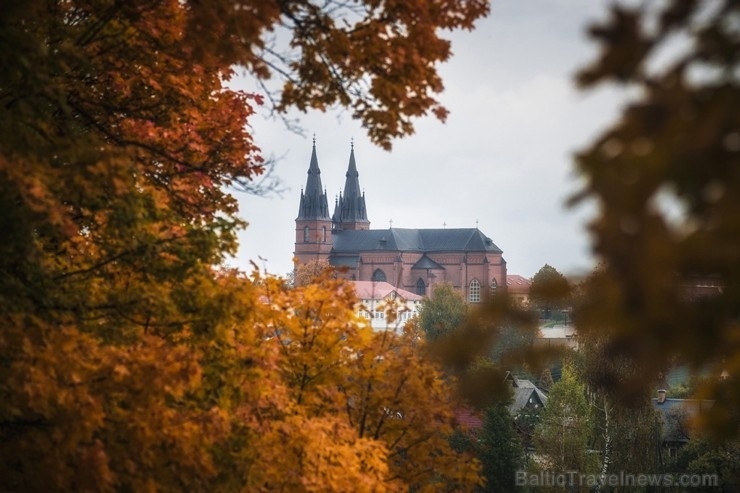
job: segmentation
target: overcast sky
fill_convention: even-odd
[[[345,112],[299,114],[306,135],[293,134],[279,121],[260,116],[251,121],[253,133],[265,156],[279,158],[275,172],[286,191],[265,198],[238,194],[242,217],[251,224],[240,236],[240,251],[232,264],[248,269],[251,259],[272,274],[285,275],[291,268],[300,191],[305,185],[314,132],[322,181],[329,195],[331,212],[334,198],[343,187],[352,138],[371,228],[387,228],[391,219],[395,228],[473,227],[477,226],[503,250],[509,273],[532,277],[545,262],[570,275],[587,271],[593,264],[585,224],[591,213],[587,208],[568,210],[563,203],[578,187],[571,156],[589,143],[618,116],[619,93],[608,89],[582,94],[572,84],[574,71],[596,57],[597,46],[586,39],[585,28],[589,21],[606,16],[608,0],[493,0],[491,15],[478,23],[474,32],[444,33],[452,40],[453,58],[439,68],[447,89],[439,97],[451,114],[444,124],[432,118],[417,121],[415,135],[396,141],[390,153],[373,146],[358,123]],[[237,81],[236,86],[250,91],[248,80]]]

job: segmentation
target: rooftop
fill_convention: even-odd
[[[385,298],[394,292],[401,298],[408,301],[419,301],[423,298],[421,296],[403,289],[397,288],[386,282],[372,281],[352,281],[358,298],[363,299],[374,299],[376,300]]]
[[[333,251],[339,253],[351,253],[363,251],[409,251],[428,252],[469,251],[503,253],[501,249],[494,244],[492,240],[476,228],[413,229],[395,228],[378,230],[346,230],[333,232]]]

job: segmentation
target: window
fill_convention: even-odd
[[[494,277],[491,282],[490,291],[491,291],[491,295],[495,295],[498,287],[497,281]]]
[[[416,294],[423,296],[426,294],[426,287],[425,283],[423,279],[419,278],[416,284]]]
[[[380,269],[376,269],[373,274],[372,277],[372,281],[379,282],[385,282],[386,280],[386,276],[384,272]]]
[[[468,301],[471,303],[476,303],[480,302],[481,296],[481,288],[480,283],[477,279],[473,279],[469,284],[468,297]]]
[[[310,231],[308,226],[305,226],[304,229],[304,240],[303,238],[304,243],[308,243],[309,241],[310,236],[309,231]]]
[[[325,243],[327,242],[327,229],[324,225],[324,227],[322,227],[322,242]]]

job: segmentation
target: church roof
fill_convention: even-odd
[[[491,239],[476,228],[415,229],[391,228],[383,230],[349,230],[333,232],[333,251],[339,253],[349,253],[367,251],[380,251],[384,250],[395,251],[440,252],[451,251],[481,252],[502,253],[501,249],[494,244]]]
[[[301,191],[301,196],[299,208],[298,219],[317,219],[328,220],[330,219],[326,192],[323,189],[320,176],[321,172],[319,168],[316,150],[316,144],[314,139],[312,152],[305,190]]]
[[[425,254],[412,266],[412,269],[439,269],[443,270],[444,268],[439,264],[431,259]]]
[[[350,255],[348,256],[332,256],[329,260],[330,264],[335,267],[348,267],[353,269],[356,268],[359,264],[360,259],[359,255]]]

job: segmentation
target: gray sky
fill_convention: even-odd
[[[372,228],[388,228],[390,219],[397,228],[475,227],[477,219],[479,228],[503,250],[509,273],[530,277],[546,262],[565,273],[580,273],[593,265],[585,224],[591,213],[585,206],[573,211],[564,207],[565,199],[579,188],[571,157],[616,119],[620,96],[613,88],[580,94],[572,83],[574,71],[595,57],[598,47],[587,40],[584,29],[588,21],[606,17],[608,0],[493,0],[491,16],[479,22],[474,32],[444,33],[452,40],[453,58],[439,68],[447,89],[439,97],[451,114],[444,125],[432,117],[417,121],[415,135],[396,141],[391,153],[372,146],[358,123],[347,112],[296,114],[306,134],[302,136],[291,132],[280,121],[258,116],[251,121],[254,137],[266,157],[273,156],[279,159],[275,172],[286,189],[281,195],[262,198],[238,193],[242,217],[251,224],[240,236],[240,250],[232,264],[249,270],[250,259],[272,274],[283,275],[291,270],[300,190],[305,184],[311,152],[311,137],[315,133],[322,180],[330,198],[330,209],[343,184],[350,151],[350,140],[354,139],[355,155]],[[234,86],[250,91],[249,81],[240,80]]]

